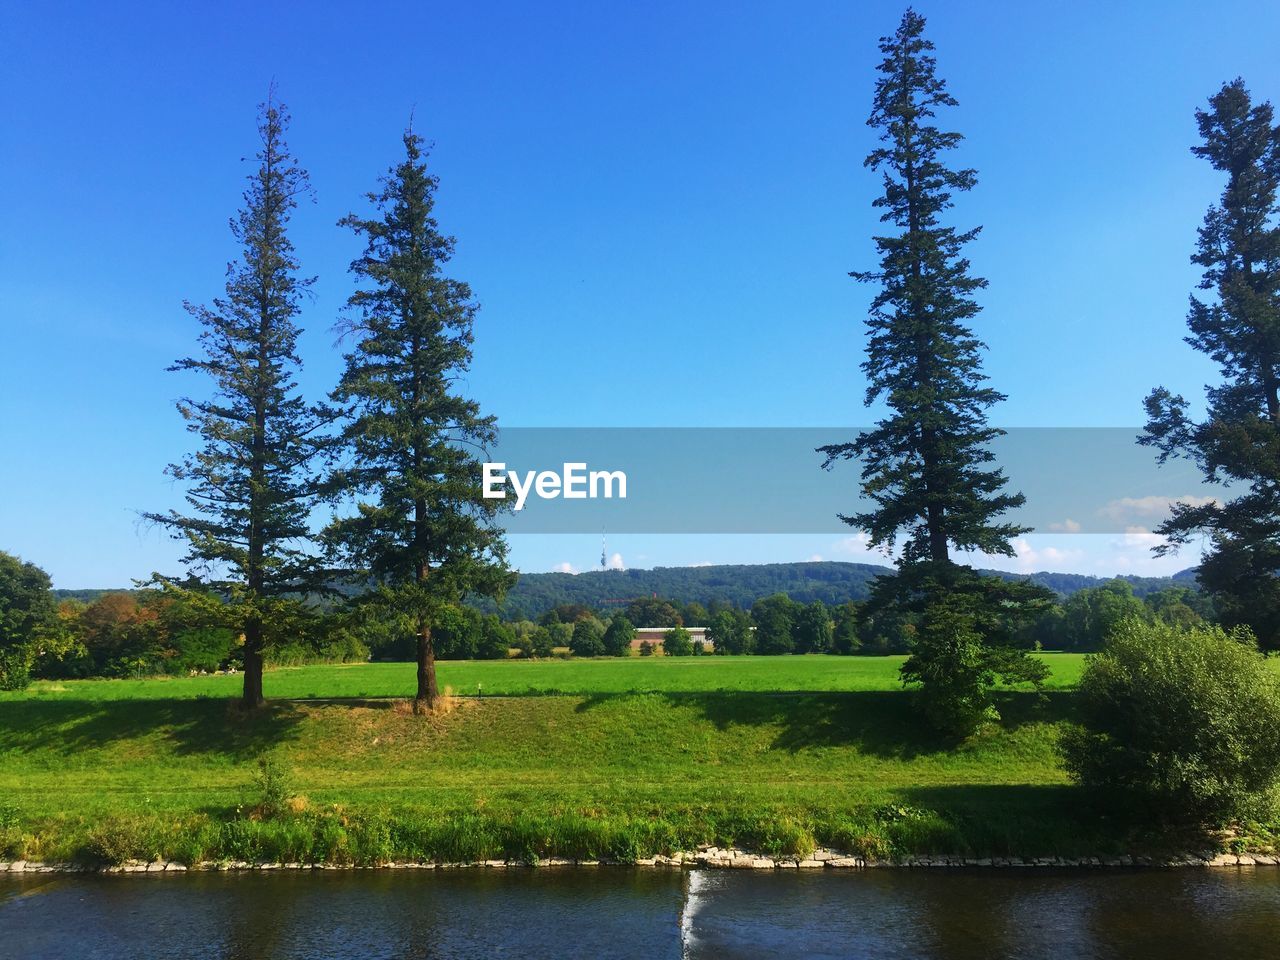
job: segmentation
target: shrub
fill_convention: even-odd
[[[581,657],[593,657],[605,655],[604,631],[600,623],[593,618],[585,618],[578,621],[573,627],[569,645],[573,655]]]
[[[516,635],[513,628],[501,622],[496,615],[488,614],[482,620],[481,638],[476,652],[479,659],[506,659],[511,648],[516,645]]]
[[[257,807],[258,812],[265,818],[277,817],[286,812],[292,793],[292,787],[288,771],[277,761],[267,756],[263,756],[258,759],[258,771],[255,775],[255,782],[260,792],[260,797]]]
[[[28,647],[23,645],[0,648],[0,690],[7,690],[12,691],[25,689],[29,684],[31,679],[30,670],[32,658]]]
[[[1132,619],[1122,622],[1111,635],[1103,652],[1089,659],[1078,694],[1082,724],[1064,733],[1061,748],[1066,770],[1078,782],[1121,804],[1136,805],[1162,819],[1214,824],[1267,811],[1280,776],[1280,681],[1268,670],[1250,635],[1211,627],[1187,629]]]
[[[694,653],[690,632],[682,627],[673,627],[663,634],[662,648],[665,655],[670,656],[690,656]]]
[[[606,653],[611,656],[629,656],[631,644],[636,634],[636,630],[629,620],[621,613],[612,618],[604,635],[604,645]]]
[[[639,648],[639,655],[643,657],[653,656],[655,651],[655,646],[652,642],[645,640],[640,643]]]

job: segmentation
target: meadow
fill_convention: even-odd
[[[441,661],[438,666],[440,683],[460,696],[516,696],[704,692],[837,692],[890,691],[902,689],[898,673],[905,656],[847,657],[808,655],[781,657],[667,657],[482,661]],[[272,699],[392,698],[411,696],[415,688],[415,666],[411,663],[365,663],[276,668],[268,671],[265,681],[266,696]],[[37,681],[21,694],[0,693],[0,700],[56,699],[81,701],[179,699],[206,697],[233,698],[239,691],[241,678],[233,674],[122,680]],[[1040,654],[1052,671],[1046,689],[1067,690],[1077,683],[1085,660],[1081,654]]]
[[[1080,855],[1133,847],[1133,831],[1091,816],[1057,764],[1057,730],[1069,720],[1082,658],[1048,654],[1055,688],[1042,695],[1019,689],[999,692],[1001,720],[961,745],[928,734],[896,678],[900,658],[804,657],[442,663],[442,682],[463,694],[440,716],[414,717],[401,699],[412,690],[412,664],[305,667],[272,671],[266,680],[270,706],[245,715],[233,703],[238,677],[44,683],[0,701],[0,858],[113,862],[127,857],[377,863],[397,859],[451,860],[564,856],[634,859],[711,842],[802,854],[819,843],[880,857],[923,852]]]

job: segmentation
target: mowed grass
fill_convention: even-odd
[[[438,666],[440,683],[460,696],[594,695],[612,693],[747,692],[856,692],[901,690],[899,672],[904,656],[846,657],[813,655],[778,657],[736,657],[642,658],[579,660],[442,661]],[[275,699],[391,698],[412,696],[415,684],[415,666],[410,663],[368,663],[271,669],[265,679],[266,696]],[[0,701],[45,699],[82,701],[219,698],[235,697],[243,680],[234,674],[133,680],[38,681],[22,694],[0,694]],[[1084,657],[1077,654],[1041,654],[1051,671],[1048,689],[1068,689],[1077,685]]]
[[[558,856],[632,858],[715,842],[802,853],[818,842],[877,857],[913,852],[1033,855],[1099,853],[1132,847],[1130,830],[1093,817],[1060,768],[1056,747],[1061,726],[1070,720],[1082,658],[1048,654],[1054,689],[1043,695],[1021,689],[998,692],[1001,721],[958,745],[930,735],[896,674],[902,658],[785,657],[471,663],[442,663],[442,682],[467,696],[439,716],[415,717],[401,699],[412,692],[412,664],[379,664],[281,669],[267,676],[268,708],[245,714],[234,705],[239,676],[38,684],[25,694],[0,696],[0,858],[117,860],[123,858],[378,861]],[[254,813],[264,794],[254,777],[265,757],[287,774],[295,812],[264,820]]]
[[[188,842],[190,830],[227,823],[262,829],[243,820],[261,796],[255,778],[259,757],[269,757],[288,773],[292,793],[306,797],[305,810],[325,812],[306,835],[372,814],[393,825],[426,817],[444,834],[461,824],[489,840],[470,840],[472,856],[509,855],[539,837],[541,855],[568,854],[559,830],[606,830],[629,837],[624,848],[638,857],[700,842],[736,842],[786,835],[786,845],[889,843],[879,832],[906,829],[920,817],[933,831],[911,846],[1006,850],[1096,843],[1096,835],[1077,821],[1054,750],[1057,725],[1068,708],[1069,694],[1004,694],[1002,725],[958,747],[923,733],[909,696],[897,691],[789,693],[740,691],[507,697],[463,700],[447,715],[422,719],[393,702],[367,704],[280,702],[248,717],[214,699],[58,700],[38,697],[0,702],[0,795],[17,808],[23,839],[10,830],[9,855],[56,859],[74,856],[100,832],[172,831],[173,843]],[[226,835],[217,832],[191,859],[229,856]],[[173,849],[156,840],[136,854],[173,856]],[[406,855],[388,840],[387,858]],[[438,855],[441,841],[427,845],[424,855]],[[508,839],[519,823],[522,841]]]

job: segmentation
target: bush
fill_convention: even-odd
[[[772,596],[756,600],[751,609],[751,617],[755,627],[754,641],[758,653],[766,655],[790,654],[794,649],[794,622],[797,606],[787,594],[779,593]]]
[[[539,625],[530,635],[530,654],[535,657],[544,658],[552,656],[555,645],[555,637],[549,627]]]
[[[1280,777],[1280,682],[1268,669],[1247,632],[1228,633],[1217,627],[1185,629],[1130,618],[1114,629],[1102,654],[1089,658],[1078,693],[1082,725],[1066,732],[1061,745],[1066,770],[1075,780],[1118,803],[1140,806],[1145,812],[1162,819],[1216,824],[1268,811]]]
[[[655,651],[655,645],[646,639],[639,644],[639,656],[644,657],[653,656]]]
[[[690,632],[684,628],[677,626],[666,631],[663,635],[662,647],[665,655],[670,656],[689,656],[694,653],[692,641]]]
[[[15,691],[25,689],[30,683],[31,654],[29,648],[24,645],[17,645],[6,648],[0,648],[0,690]]]
[[[477,650],[477,656],[481,659],[507,659],[511,648],[516,645],[516,635],[513,628],[501,622],[497,616],[492,614],[488,614],[483,617],[481,637]]]
[[[573,627],[572,634],[569,645],[574,656],[583,657],[596,657],[605,655],[604,631],[600,623],[593,618],[586,618],[578,621]]]
[[[290,799],[293,793],[289,771],[277,761],[267,756],[263,756],[258,758],[258,769],[254,779],[261,794],[256,808],[262,817],[269,818],[280,816],[285,813]]]
[[[604,635],[604,645],[606,653],[610,656],[629,656],[631,644],[636,634],[636,630],[629,620],[621,613],[612,618]]]

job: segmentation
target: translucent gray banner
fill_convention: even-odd
[[[825,471],[818,446],[854,440],[861,428],[505,428],[487,455],[489,490],[514,508],[523,493],[521,508],[504,513],[504,523],[511,533],[829,533],[849,531],[838,517],[867,507],[860,495],[860,463],[846,460]],[[1110,533],[1149,530],[1168,515],[1172,501],[1202,502],[1227,496],[1222,487],[1205,486],[1193,465],[1181,461],[1158,466],[1151,450],[1136,445],[1136,428],[1013,428],[991,445],[996,464],[1005,470],[1011,490],[1024,492],[1028,503],[1008,518],[1042,533]]]

